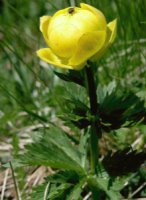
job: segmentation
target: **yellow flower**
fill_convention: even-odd
[[[83,68],[89,59],[94,60],[99,59],[108,47],[112,44],[114,40],[116,35],[116,31],[117,21],[116,19],[111,22],[107,24],[106,20],[102,12],[95,8],[87,4],[81,3],[80,7],[71,7],[61,10],[57,12],[52,16],[44,16],[40,18],[40,29],[49,48],[44,48],[37,51],[37,55],[43,60],[48,63],[52,64],[58,67],[68,69],[79,70]]]

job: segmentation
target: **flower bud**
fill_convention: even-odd
[[[49,48],[44,48],[37,51],[37,55],[43,60],[58,67],[68,69],[79,70],[83,68],[88,60],[96,60],[100,58],[104,53],[107,48],[112,44],[115,38],[116,34],[116,29],[117,21],[115,20],[107,24],[106,20],[102,12],[95,8],[87,4],[81,3],[80,7],[72,7],[66,8],[57,12],[52,16],[44,16],[40,18],[40,29]]]

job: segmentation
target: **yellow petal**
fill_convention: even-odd
[[[97,31],[101,29],[100,25],[98,24],[100,23],[96,16],[91,12],[87,10],[83,9],[77,10],[79,9],[73,8],[75,9],[73,14],[64,14],[56,15],[56,17],[53,16],[50,22],[48,31],[49,45],[55,54],[61,57],[67,58],[71,57],[74,53],[79,39],[82,35],[88,31],[92,32],[93,31]]]
[[[69,14],[69,10],[70,8],[74,8],[74,13],[75,13],[80,10],[81,10],[81,8],[75,7],[69,7],[64,9],[63,9],[56,12],[53,16],[53,18],[61,15],[68,15]]]
[[[67,23],[65,24],[60,24],[60,26],[56,27],[54,30],[50,31],[49,38],[49,45],[51,49],[52,49],[55,54],[61,57],[67,58],[73,55],[74,52],[76,48],[79,35],[81,35],[81,33],[77,34],[77,31],[72,24]]]
[[[87,4],[81,3],[80,6],[81,8],[87,10],[91,12],[95,15],[96,15],[98,22],[99,25],[97,25],[101,28],[98,30],[105,30],[106,28],[107,22],[106,24],[106,19],[102,12],[99,10]]]
[[[85,62],[86,61],[102,48],[103,45],[105,41],[106,37],[106,32],[104,31],[97,31],[93,32],[88,32],[82,35],[78,42],[76,51],[74,55],[73,55],[69,61],[69,65],[79,65]]]
[[[109,28],[111,32],[111,36],[109,40],[109,42],[111,45],[114,41],[116,36],[117,30],[117,19],[113,20],[112,22],[108,23],[107,27]]]
[[[62,68],[69,69],[73,69],[73,67],[66,64],[63,64],[61,59],[54,54],[51,50],[50,48],[45,48],[41,49],[36,52],[38,57],[42,59],[44,61],[48,63],[56,66]]]
[[[96,61],[102,57],[103,55],[104,54],[105,54],[107,50],[111,45],[114,41],[116,36],[117,26],[117,19],[114,20],[107,25],[107,34],[106,38],[105,43],[101,49],[91,58],[92,61]]]
[[[40,18],[40,31],[42,32],[45,39],[48,45],[48,39],[47,32],[51,17],[52,16],[44,16]]]
[[[94,62],[95,62],[103,56],[103,54],[105,54],[109,46],[110,46],[109,41],[111,37],[112,32],[111,31],[107,26],[106,37],[105,41],[101,49],[92,57],[91,58],[90,60]]]

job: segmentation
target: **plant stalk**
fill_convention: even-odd
[[[86,86],[89,97],[90,104],[91,120],[90,137],[90,146],[91,168],[91,173],[96,174],[97,174],[98,161],[99,157],[98,139],[99,132],[98,127],[97,117],[98,111],[97,97],[96,92],[96,88],[92,66],[87,66],[85,67],[86,79]]]
[[[9,162],[12,174],[12,177],[14,182],[14,186],[16,194],[16,198],[17,200],[21,200],[19,195],[19,191],[16,180],[13,167],[11,161]]]

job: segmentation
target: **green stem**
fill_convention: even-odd
[[[92,69],[93,68],[89,66],[88,68],[88,66],[84,69],[86,70],[87,84],[87,89],[89,97],[90,103],[91,114],[94,116],[96,116],[98,111],[97,97],[96,92],[96,88],[95,84],[94,77]]]
[[[17,184],[15,176],[13,167],[11,161],[9,162],[12,174],[12,177],[14,182],[14,186],[16,194],[16,199],[19,200],[20,200],[18,187]]]
[[[98,161],[99,157],[98,141],[98,137],[99,133],[97,119],[98,109],[97,98],[96,91],[96,87],[93,73],[92,68],[87,66],[85,69],[86,73],[86,86],[89,97],[90,103],[91,119],[90,139],[90,147],[91,167],[91,171],[93,174],[97,174]]]

